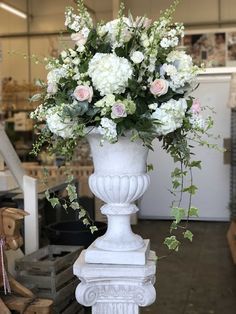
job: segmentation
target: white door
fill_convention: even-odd
[[[200,215],[200,219],[205,220],[229,220],[229,211],[228,209],[230,193],[230,165],[224,164],[223,157],[223,153],[214,150],[201,147],[195,148],[196,156],[196,160],[202,160],[202,170],[194,170],[194,183],[198,186],[199,190],[192,200],[193,205],[199,208]],[[165,219],[170,217],[170,207],[172,200],[172,196],[168,189],[171,189],[171,184],[170,173],[175,167],[170,157],[162,150],[157,140],[154,144],[155,151],[149,153],[148,163],[152,163],[155,169],[150,173],[151,179],[151,183],[149,188],[139,202],[140,211],[138,215],[142,218],[161,218]],[[227,106],[229,91],[230,76],[218,76],[203,76],[199,79],[200,85],[193,95],[200,99],[202,104],[209,105],[216,111],[214,118],[215,123],[213,131],[215,135],[219,134],[221,138],[215,142],[221,147],[223,147],[223,138],[230,138],[230,110]]]

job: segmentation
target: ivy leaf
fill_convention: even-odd
[[[86,211],[83,209],[81,209],[79,213],[79,219],[80,219],[86,216]]]
[[[179,181],[177,180],[173,180],[172,183],[172,185],[175,190],[181,185]]]
[[[176,207],[172,207],[171,211],[171,215],[174,216],[176,224],[177,224],[186,216],[184,208]]]
[[[48,199],[48,200],[53,208],[55,208],[55,206],[60,204],[60,203],[58,198],[55,197],[53,198]]]
[[[196,217],[200,216],[198,215],[199,211],[198,208],[197,208],[193,206],[191,206],[189,210],[189,216],[191,217],[195,216]]]
[[[87,218],[84,218],[82,221],[85,226],[86,224],[86,226],[90,224]]]
[[[90,230],[92,234],[97,231],[98,231],[97,227],[93,225],[94,226],[90,226]]]
[[[67,185],[66,189],[68,193],[68,195],[70,202],[72,202],[77,199],[77,195],[76,188],[74,185],[68,184],[68,187]]]
[[[196,191],[199,189],[194,185],[192,185],[188,187],[183,189],[183,192],[187,192],[192,195],[196,194]]]
[[[80,206],[78,202],[73,201],[70,205],[71,208],[75,210],[80,209]]]
[[[188,165],[192,168],[195,167],[201,169],[201,161],[193,161]]]
[[[176,236],[173,236],[165,238],[164,244],[167,245],[168,249],[171,250],[178,251],[180,243],[176,238]]]
[[[170,231],[172,234],[172,231],[177,229],[177,223],[174,221],[173,221],[170,227]]]
[[[184,237],[184,238],[188,239],[191,243],[193,239],[193,233],[189,230],[187,230],[183,233]]]
[[[181,169],[177,168],[176,168],[172,171],[171,175],[172,179],[174,177],[178,178],[176,177],[181,177],[181,172],[182,174]]]
[[[153,171],[154,169],[153,164],[147,164],[147,172]]]
[[[74,176],[72,175],[68,175],[66,181],[66,183],[70,183],[74,180]]]

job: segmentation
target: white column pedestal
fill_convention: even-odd
[[[85,306],[92,306],[92,314],[140,314],[139,307],[147,306],[155,302],[156,294],[154,287],[156,268],[156,258],[155,254],[152,250],[145,265],[128,265],[96,264],[86,263],[84,257],[85,251],[83,251],[73,266],[73,272],[81,281],[76,290],[76,298],[79,303]]]

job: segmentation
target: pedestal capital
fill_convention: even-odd
[[[73,269],[75,274],[81,281],[76,290],[76,299],[80,304],[93,307],[93,314],[139,314],[139,306],[147,306],[153,303],[156,298],[156,293],[154,288],[156,265],[155,253],[151,251],[149,258],[146,264],[141,266],[135,265],[122,265],[100,264],[87,264],[84,260],[84,250],[75,263]]]

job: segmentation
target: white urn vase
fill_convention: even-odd
[[[141,140],[131,141],[130,136],[123,136],[119,137],[118,142],[112,144],[107,141],[101,141],[102,137],[95,128],[87,136],[91,149],[94,165],[94,172],[89,178],[89,185],[91,190],[95,195],[106,203],[101,208],[101,212],[107,216],[108,226],[106,233],[101,237],[97,238],[93,244],[86,250],[85,257],[86,263],[130,264],[144,265],[149,254],[149,240],[143,240],[141,236],[134,234],[131,228],[130,219],[132,214],[136,213],[138,209],[134,202],[142,196],[148,187],[150,180],[149,176],[146,172],[146,167],[148,148],[144,146]]]

